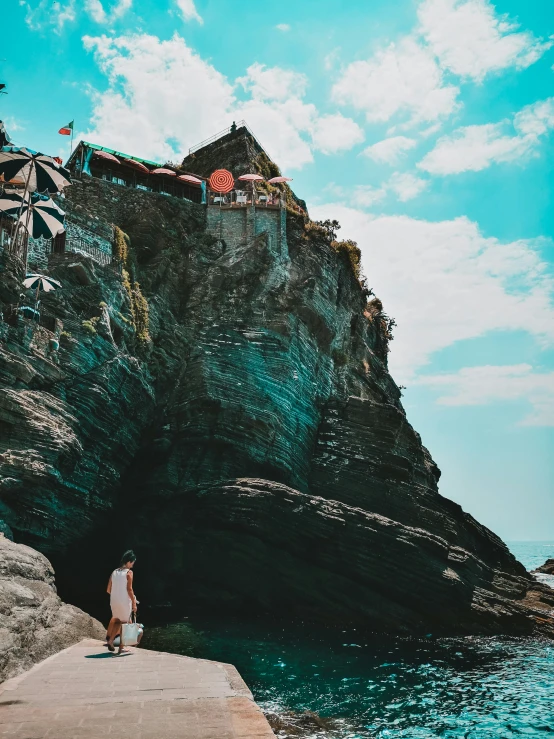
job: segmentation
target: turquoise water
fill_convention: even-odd
[[[205,621],[200,623],[184,621],[149,630],[145,646],[234,663],[264,710],[297,724],[306,710],[328,719],[319,729],[313,722],[303,728],[275,731],[281,737],[301,736],[316,739],[435,739],[490,739],[494,737],[552,737],[554,733],[554,644],[543,640],[506,638],[414,639],[363,637],[355,631],[318,631],[303,625],[286,626],[263,623]],[[542,564],[548,556],[554,556],[554,542],[509,544],[516,555],[529,568]]]

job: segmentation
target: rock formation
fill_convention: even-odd
[[[68,589],[71,573],[64,554],[86,541],[91,553],[89,590],[102,553],[131,545],[138,551],[137,581],[140,600],[152,603],[183,603],[232,609],[249,608],[398,632],[481,633],[551,631],[548,613],[554,605],[552,592],[533,580],[496,536],[438,492],[439,471],[405,416],[399,390],[386,369],[391,325],[380,304],[358,280],[356,246],[335,240],[331,227],[316,224],[291,208],[286,215],[286,240],[267,214],[250,210],[244,232],[233,223],[206,218],[206,207],[85,177],[67,189],[67,217],[116,225],[124,231],[115,238],[120,269],[97,265],[82,255],[67,254],[51,259],[51,272],[65,287],[43,299],[43,309],[63,325],[58,349],[51,349],[39,330],[21,321],[2,323],[0,379],[4,387],[0,404],[0,514],[17,539],[52,555]],[[20,290],[21,265],[4,254],[0,297],[7,315]],[[247,165],[231,140],[217,166]],[[197,153],[196,162],[212,166],[210,151]],[[100,592],[111,563],[105,562],[97,584]]]
[[[533,569],[533,573],[537,573],[550,575],[554,575],[554,559],[550,558],[545,561],[545,563],[534,570]]]
[[[24,545],[15,544],[0,534],[0,683],[7,679],[28,669],[34,664],[84,638],[103,638],[105,632],[100,623],[76,607],[63,603],[57,595],[54,585],[54,575],[51,564],[43,555]]]

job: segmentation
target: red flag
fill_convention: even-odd
[[[74,121],[72,121],[65,126],[59,129],[58,133],[62,135],[71,135],[73,132]]]

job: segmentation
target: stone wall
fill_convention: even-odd
[[[263,207],[247,207],[231,209],[227,209],[216,207],[207,207],[207,227],[209,232],[220,241],[224,242],[226,248],[233,250],[245,245],[248,241],[263,233],[267,234],[267,242],[269,251],[275,256],[286,259],[288,258],[288,251],[286,231],[286,209],[270,209]]]

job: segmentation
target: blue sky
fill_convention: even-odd
[[[342,223],[341,236],[358,240],[368,281],[398,323],[389,362],[396,381],[406,386],[404,401],[409,417],[443,471],[441,491],[508,540],[554,539],[554,209],[552,204],[554,147],[554,10],[550,0],[372,0],[247,3],[222,0],[4,0],[3,21],[11,31],[3,40],[0,78],[9,84],[9,96],[0,97],[0,113],[15,141],[54,154],[68,154],[68,141],[56,131],[74,118],[77,136],[148,159],[178,161],[194,144],[243,117],[318,218],[335,217]]]

